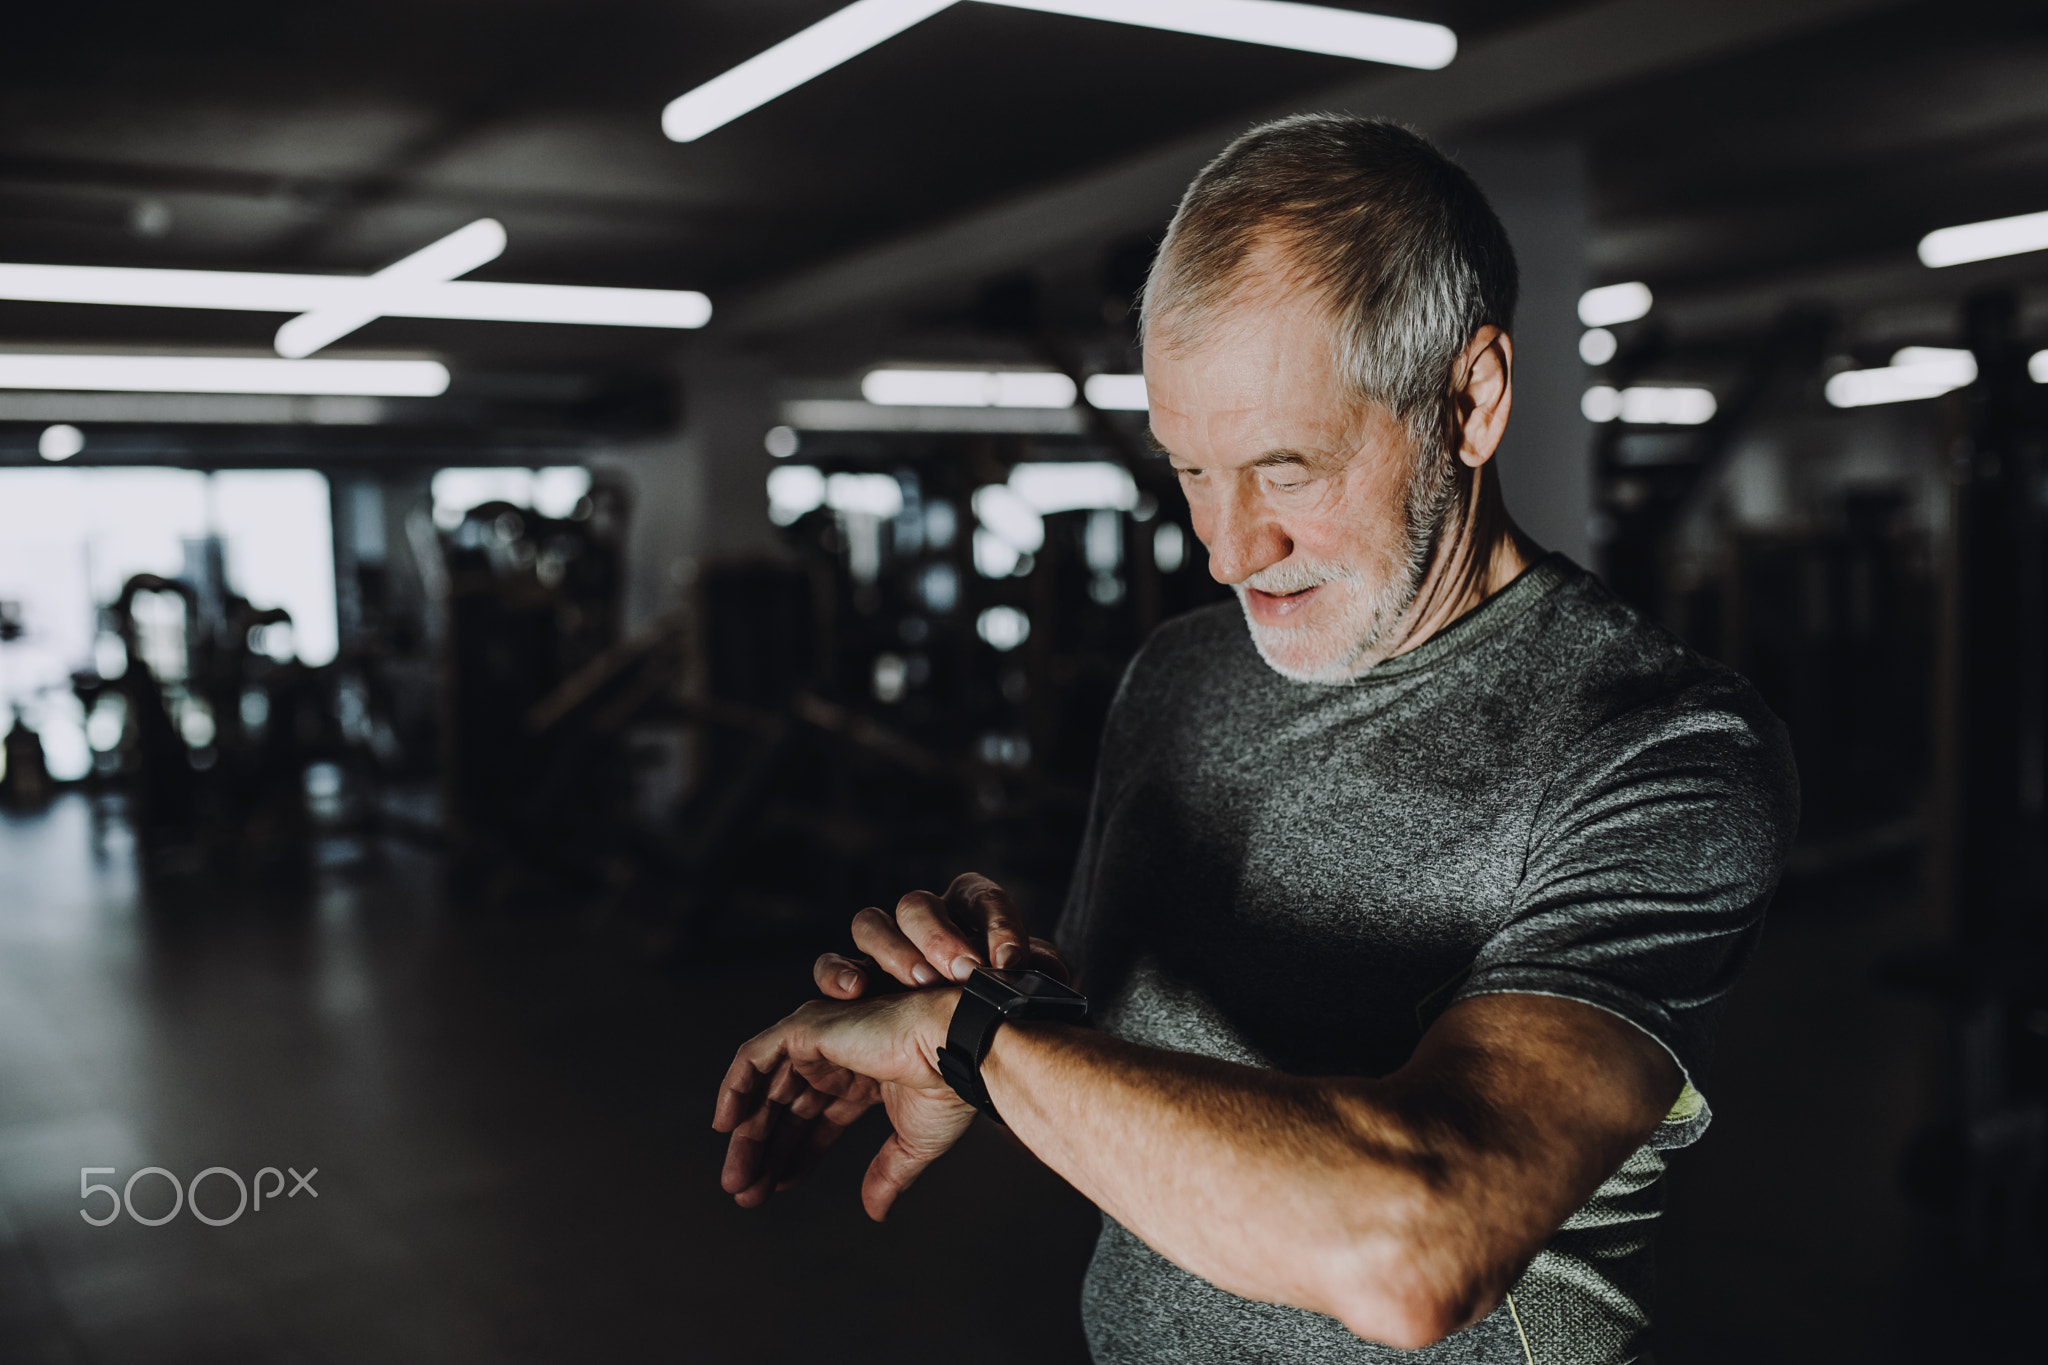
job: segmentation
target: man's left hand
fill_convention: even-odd
[[[861,1189],[868,1216],[881,1221],[896,1198],[970,1126],[976,1111],[958,1097],[937,1071],[937,1050],[943,1045],[960,990],[946,987],[851,1002],[814,1000],[740,1047],[720,1089],[713,1128],[732,1135],[721,1183],[742,1207],[756,1207],[800,1178],[849,1124],[880,1100],[895,1130],[871,1163]]]
[[[971,872],[956,877],[941,897],[925,891],[909,891],[891,911],[872,906],[857,913],[852,923],[852,938],[863,958],[828,952],[817,959],[813,975],[823,995],[845,1000],[869,994],[878,971],[911,988],[947,981],[964,981],[975,967],[1041,971],[1067,983],[1071,978],[1057,947],[1051,941],[1029,936],[1023,919],[1010,895],[990,878]]]

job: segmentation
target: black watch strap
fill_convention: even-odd
[[[970,988],[964,988],[949,1025],[947,1044],[938,1051],[941,1075],[961,1097],[999,1124],[1003,1122],[995,1108],[980,1074],[980,1067],[992,1044],[996,1030],[1006,1017],[999,1006]]]

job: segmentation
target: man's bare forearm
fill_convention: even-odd
[[[1362,1096],[1338,1095],[1329,1084],[1135,1045],[1078,1029],[1046,1025],[1004,1029],[983,1068],[996,1106],[1026,1145],[1120,1223],[1175,1263],[1236,1295],[1331,1313],[1360,1334],[1402,1344],[1434,1319],[1436,1303],[1456,1289],[1431,1277],[1454,1278],[1414,1254],[1436,1201],[1437,1159],[1396,1132],[1376,1134],[1359,1122]]]
[[[1563,1122],[1496,1101],[1534,1087],[1555,1101],[1560,1082],[1537,1057],[1499,1068],[1464,1046],[1426,1048],[1404,1072],[1383,1080],[1304,1078],[1141,1046],[1064,1025],[1020,1025],[1000,1030],[983,1069],[995,1105],[1025,1144],[1120,1223],[1176,1264],[1237,1295],[1329,1313],[1361,1336],[1412,1349],[1438,1339],[1492,1308],[1528,1256],[1653,1125],[1596,1097],[1563,1096]],[[1442,1084],[1444,1077],[1476,1074],[1480,1085]],[[1503,1072],[1499,1094],[1487,1094],[1486,1074]]]

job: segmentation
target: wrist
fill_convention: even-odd
[[[913,993],[920,1003],[915,1039],[920,1055],[935,1077],[940,1075],[939,1050],[946,1045],[950,1024],[963,992],[959,986],[943,985],[923,989]]]
[[[937,1053],[939,1074],[961,1098],[1000,1124],[1003,1120],[980,1074],[981,1064],[1004,1031],[1028,1020],[1085,1021],[1089,1010],[1086,998],[1051,976],[1032,970],[1016,971],[977,969],[956,996],[943,1050]]]

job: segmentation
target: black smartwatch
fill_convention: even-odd
[[[947,1044],[937,1052],[942,1076],[960,1096],[996,1122],[1001,1123],[979,1072],[998,1027],[1008,1019],[1029,1019],[1084,1023],[1088,1014],[1087,998],[1050,976],[1033,970],[976,969],[962,985],[962,993],[949,1026]]]

